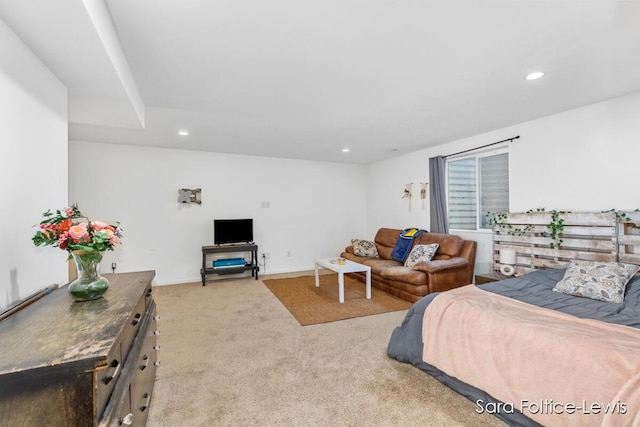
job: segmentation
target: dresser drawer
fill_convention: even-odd
[[[146,293],[145,289],[145,294],[141,297],[124,326],[120,345],[123,359],[126,359],[134,339],[140,330],[141,324],[143,323],[145,314],[147,308]]]
[[[120,345],[116,343],[109,353],[107,360],[107,366],[94,370],[94,379],[96,398],[96,414],[101,416],[118,380],[121,376],[124,365],[124,358],[122,357]]]
[[[158,349],[156,345],[157,330],[156,307],[155,301],[151,301],[150,305],[143,314],[138,325],[139,331],[134,338],[130,349],[125,360],[123,370],[99,424],[100,427],[124,425],[142,426],[146,424],[151,396],[154,383]],[[145,305],[144,297],[141,301]]]
[[[155,303],[151,303],[149,325],[145,332],[145,338],[137,362],[130,387],[131,393],[131,404],[134,422],[133,425],[145,425],[147,420],[154,382],[156,368],[158,364],[157,327]]]
[[[115,385],[118,381],[120,376],[128,374],[122,372],[130,369],[125,369],[125,364],[129,363],[129,353],[132,347],[134,340],[141,329],[141,325],[145,322],[146,312],[146,291],[138,301],[134,309],[125,323],[123,327],[121,335],[109,354],[107,366],[96,370],[96,414],[101,415],[114,390]]]
[[[139,332],[146,315],[148,292],[151,289],[149,284],[145,289],[123,327],[122,332],[116,343],[109,353],[107,366],[96,370],[96,414],[102,414],[118,379],[122,372],[123,366],[127,358],[133,342],[136,336]]]
[[[153,301],[153,297],[152,292],[153,294],[153,289],[151,285],[147,288],[147,289],[145,293],[146,306],[148,307],[151,303]]]
[[[124,426],[132,425],[133,421],[133,415],[131,410],[130,401],[130,389],[127,387],[124,398],[121,405],[118,408],[114,417],[112,421],[109,425],[109,427]]]

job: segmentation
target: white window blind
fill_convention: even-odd
[[[490,228],[486,216],[487,212],[509,212],[508,153],[498,153],[473,156],[447,162],[447,196],[449,229],[473,230]]]
[[[477,229],[477,212],[476,157],[448,162],[447,167],[448,201],[447,200],[448,211],[448,220],[450,229]]]

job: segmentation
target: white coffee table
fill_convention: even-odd
[[[324,259],[315,259],[315,283],[316,287],[319,287],[319,268],[322,267],[338,273],[339,295],[339,302],[344,304],[344,273],[366,272],[366,298],[371,300],[371,267],[347,260],[346,259],[344,265],[341,265],[336,262],[336,258],[328,258]]]

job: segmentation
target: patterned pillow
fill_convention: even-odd
[[[629,281],[638,270],[638,266],[628,264],[611,262],[571,261],[562,280],[555,285],[553,291],[570,295],[589,298],[606,302],[622,303],[624,298],[625,289]]]
[[[350,239],[354,250],[354,254],[357,256],[370,257],[379,257],[375,243],[372,241],[357,239]]]
[[[430,261],[436,253],[436,252],[440,244],[431,244],[427,245],[415,245],[412,249],[407,258],[404,265],[406,267],[412,267],[417,263]]]

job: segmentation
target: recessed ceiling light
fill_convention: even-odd
[[[343,152],[345,153],[350,151],[350,149],[348,148],[343,148],[342,151]]]
[[[543,72],[537,71],[539,72],[534,72],[529,74],[526,76],[525,77],[526,80],[535,80],[540,78],[544,76],[546,74]]]
[[[178,133],[178,135],[183,136],[188,136],[189,134],[189,132],[185,130],[179,130]]]

